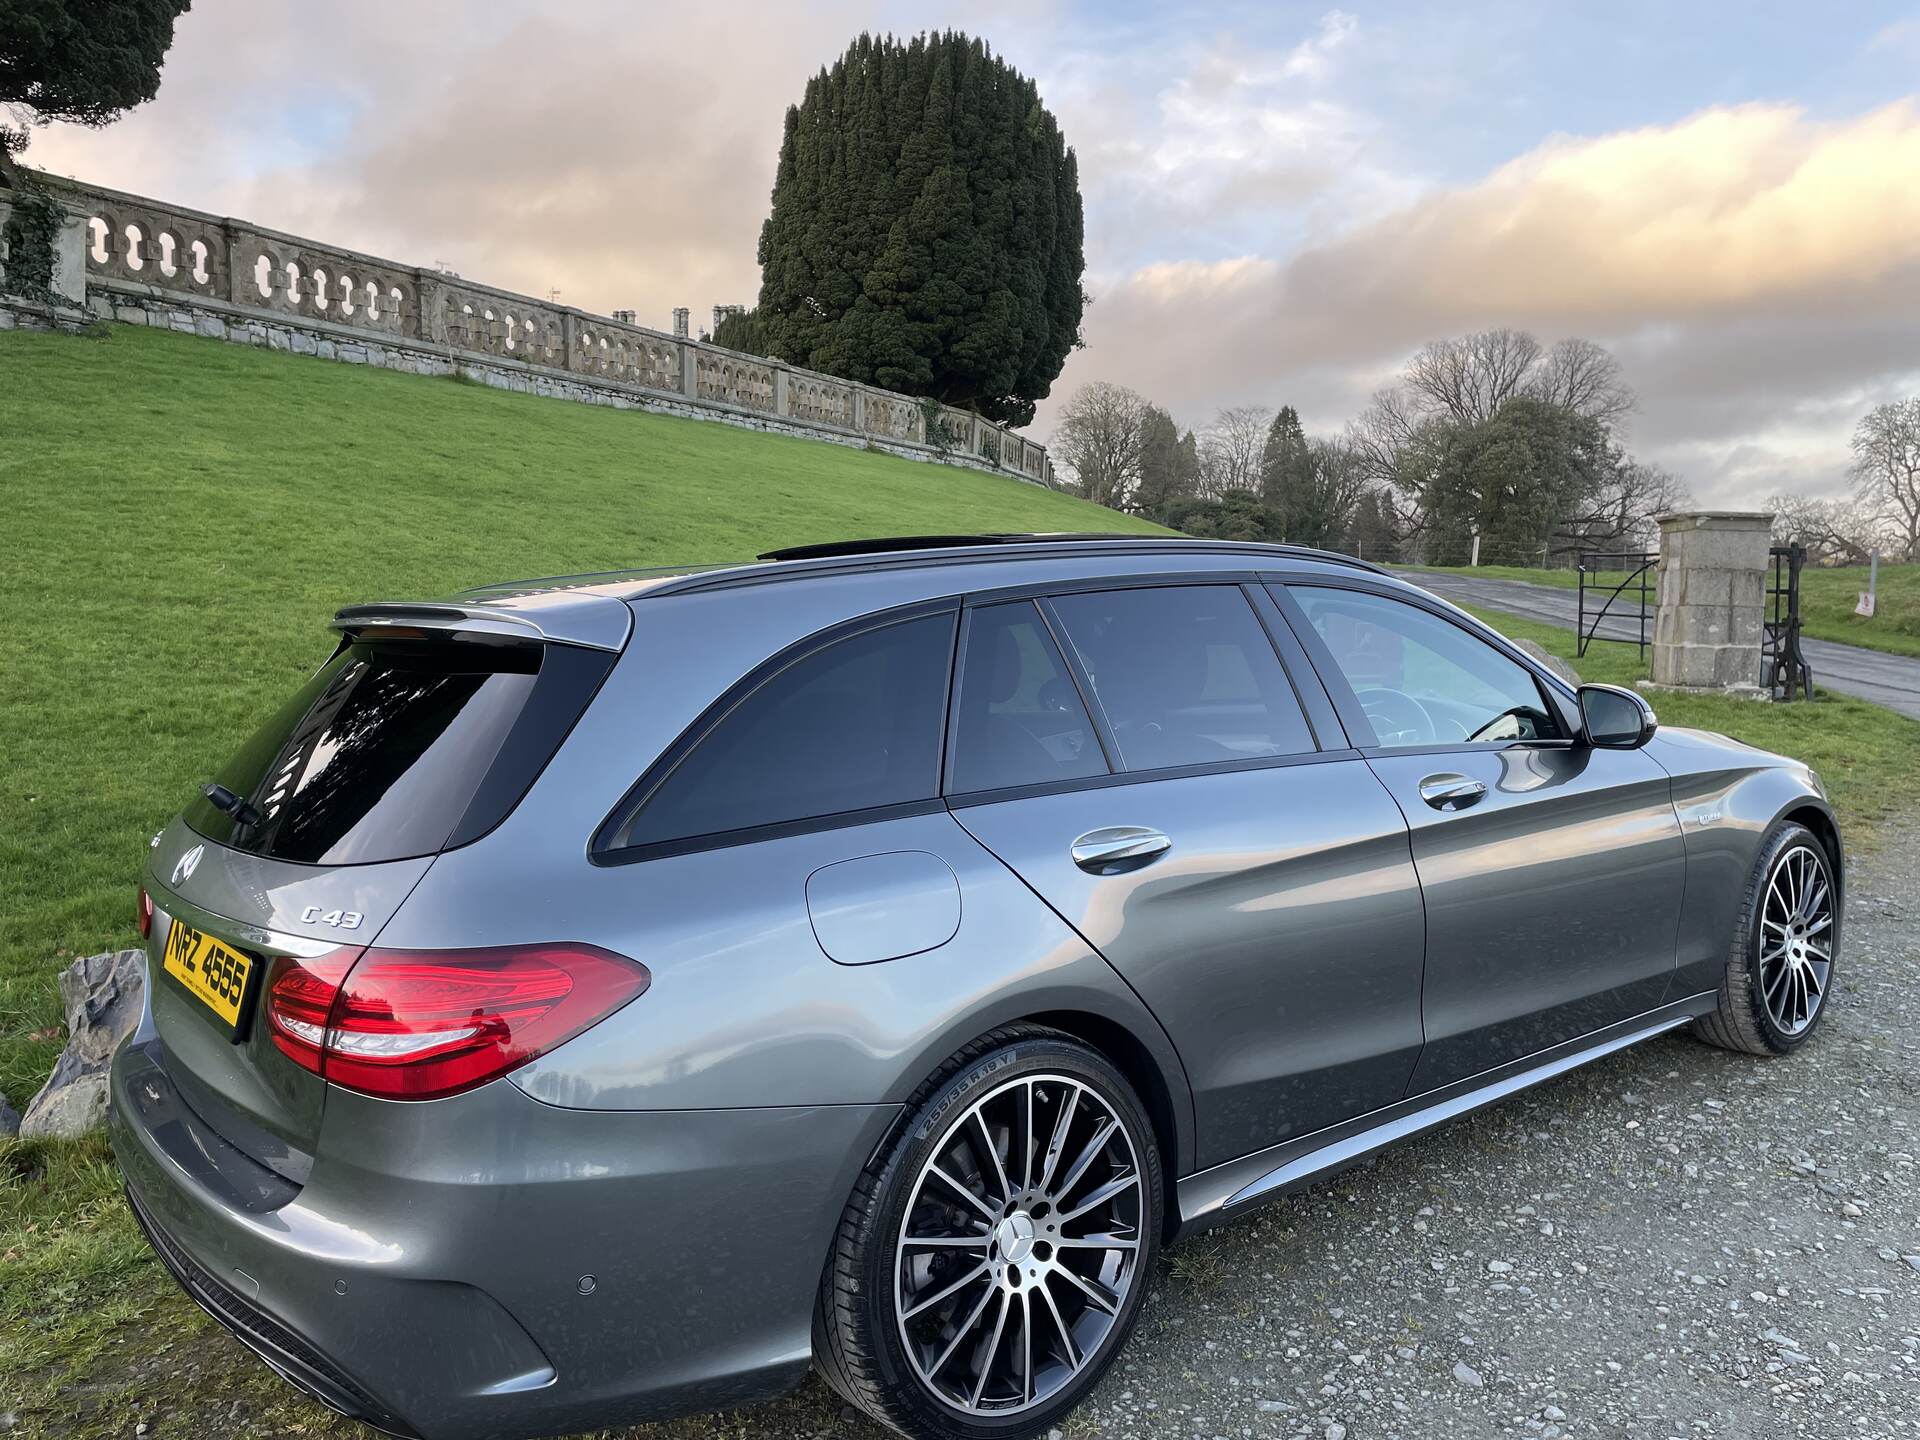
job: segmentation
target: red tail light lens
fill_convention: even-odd
[[[464,951],[342,950],[311,960],[281,962],[269,990],[268,1016],[273,1041],[288,1057],[334,1084],[389,1099],[430,1099],[456,1094],[504,1075],[596,1024],[645,991],[651,979],[643,965],[589,945],[559,944]]]
[[[139,891],[137,905],[137,921],[139,933],[143,939],[150,938],[154,915],[154,906],[149,892],[142,886]]]
[[[328,1019],[339,993],[340,983],[364,952],[357,948],[345,948],[307,959],[287,958],[274,962],[266,1007],[271,1040],[292,1061],[316,1075],[323,1074],[324,1051]]]

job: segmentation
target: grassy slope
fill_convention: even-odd
[[[10,622],[0,633],[0,1085],[19,1102],[38,1084],[60,1043],[52,977],[63,955],[130,941],[132,888],[144,839],[247,728],[309,670],[326,646],[322,623],[337,603],[376,595],[434,593],[481,580],[672,559],[737,557],[777,544],[874,532],[1123,527],[1126,519],[1012,482],[717,426],[567,405],[144,332],[117,331],[108,342],[0,334],[0,480],[8,528],[0,588]],[[18,1413],[22,1435],[123,1436],[142,1418],[166,1435],[365,1434],[301,1401],[197,1313],[152,1261],[127,1218],[103,1141],[66,1146],[0,1142],[0,1411]],[[1818,763],[1851,823],[1895,801],[1920,742],[1920,726],[1853,701],[1774,709],[1714,699],[1661,699],[1667,720],[1726,730]],[[765,1420],[789,1433],[825,1433],[839,1408],[817,1384]],[[1589,679],[1631,679],[1633,652],[1605,645],[1580,664]],[[1569,634],[1493,616],[1494,624],[1570,654]],[[685,1438],[737,1432],[733,1422],[692,1418],[656,1432]]]
[[[1876,614],[1871,620],[1853,614],[1858,595],[1868,587],[1867,567],[1808,568],[1802,571],[1802,616],[1805,635],[1898,654],[1920,655],[1920,564],[1884,565],[1879,569]],[[1576,588],[1577,573],[1569,569],[1542,569],[1506,566],[1446,567],[1459,573]],[[1608,583],[1625,577],[1615,576]]]
[[[0,878],[0,1088],[20,1107],[42,1081],[63,1040],[54,975],[69,956],[133,942],[132,899],[144,843],[223,756],[325,656],[330,612],[348,600],[430,596],[479,582],[670,561],[736,560],[778,545],[883,533],[1155,528],[1014,480],[720,425],[569,404],[138,330],[117,329],[105,340],[0,332],[0,484],[7,537],[0,566]],[[0,1412],[20,1411],[30,1434],[130,1433],[133,1420],[189,1402],[197,1418],[182,1433],[350,1433],[295,1397],[207,1325],[153,1263],[126,1216],[104,1145],[0,1144]]]
[[[489,390],[123,328],[106,341],[0,334],[0,385],[9,417],[0,448],[8,539],[0,583],[1,720],[8,762],[0,776],[0,868],[8,877],[0,938],[0,1090],[23,1101],[50,1065],[58,1043],[22,1037],[60,1021],[50,982],[56,957],[127,943],[141,846],[248,730],[326,655],[330,613],[348,600],[428,597],[474,583],[668,561],[739,559],[777,545],[869,534],[994,530],[1147,528],[1113,512],[1006,478],[725,426],[511,395]]]

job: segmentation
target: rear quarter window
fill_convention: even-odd
[[[937,798],[955,615],[944,613],[883,624],[802,654],[739,697],[659,776],[649,778],[633,817],[616,828],[609,848],[617,850],[760,829]]]

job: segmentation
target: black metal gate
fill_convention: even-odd
[[[1771,565],[1763,634],[1762,683],[1775,700],[1791,701],[1814,696],[1811,672],[1801,651],[1800,574],[1806,559],[1805,547],[1797,543],[1771,548]]]
[[[1636,643],[1643,659],[1648,641],[1649,599],[1654,593],[1652,574],[1660,559],[1658,552],[1627,551],[1609,552],[1594,551],[1581,554],[1578,561],[1579,609],[1577,627],[1577,656],[1584,657],[1592,640]],[[1631,595],[1637,600],[1636,635],[1600,635],[1599,627],[1623,595]],[[1599,576],[1614,572],[1626,572],[1618,582],[1610,584]]]

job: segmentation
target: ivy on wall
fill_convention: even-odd
[[[6,292],[49,307],[68,303],[53,287],[56,247],[60,231],[70,212],[53,195],[32,182],[11,192],[11,209],[5,226],[6,256],[3,279]]]

